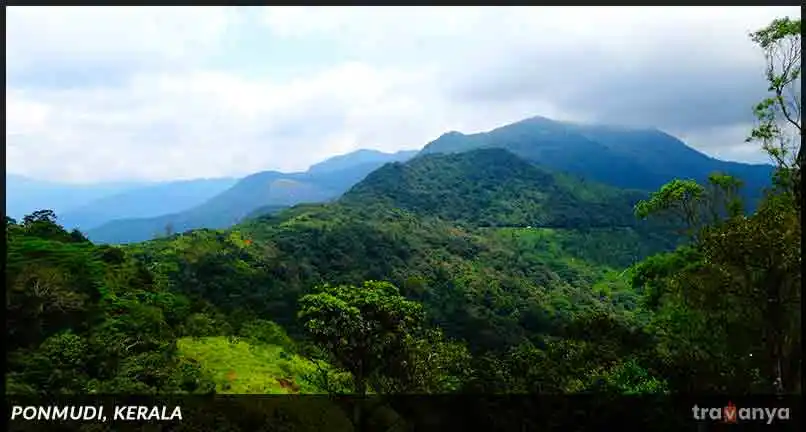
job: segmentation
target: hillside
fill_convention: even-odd
[[[245,279],[195,282],[192,289],[220,305],[254,308],[295,330],[293,311],[296,297],[318,282],[353,283],[372,279],[393,281],[404,289],[404,293],[423,302],[433,318],[451,335],[468,341],[475,349],[499,347],[561,325],[566,313],[600,304],[600,293],[588,288],[604,278],[611,278],[609,294],[615,296],[606,307],[617,310],[629,303],[624,280],[616,276],[618,270],[649,254],[674,247],[674,239],[666,233],[639,228],[632,215],[632,202],[640,195],[586,182],[570,184],[568,178],[545,172],[506,151],[494,149],[454,155],[421,156],[403,164],[389,164],[371,174],[333,204],[300,206],[247,222],[234,228],[240,237],[255,242],[251,248],[262,257],[250,266],[265,269]],[[197,247],[213,234],[200,233],[131,247],[154,259]],[[476,304],[487,294],[499,299],[495,304]],[[599,242],[609,247],[591,254],[586,248]],[[559,296],[573,298],[572,304],[557,303]],[[602,205],[608,200],[614,204],[610,210]],[[441,191],[431,200],[432,187]],[[223,266],[213,272],[230,273]],[[471,317],[481,313],[483,321]],[[504,303],[516,309],[501,308]]]
[[[421,154],[461,152],[481,148],[501,148],[506,149],[526,160],[553,170],[576,174],[584,178],[627,189],[654,190],[674,178],[689,178],[703,182],[711,172],[717,171],[727,173],[744,180],[751,197],[759,197],[761,188],[768,186],[772,167],[767,165],[752,165],[721,161],[707,156],[689,147],[675,137],[654,129],[636,129],[613,126],[580,124],[557,121],[541,117],[533,117],[486,132],[467,135],[457,132],[450,132],[427,144]]]
[[[482,149],[454,155],[424,155],[404,164],[389,164],[373,172],[364,180],[349,190],[340,202],[360,206],[377,202],[425,216],[436,216],[447,220],[465,222],[480,226],[532,226],[566,228],[622,227],[638,225],[631,211],[637,201],[646,197],[645,193],[625,191],[552,173],[533,165],[504,149]]]
[[[423,311],[421,329],[407,336],[411,346],[399,353],[415,363],[401,371],[394,357],[372,385],[389,391],[447,393],[568,393],[591,392],[644,394],[687,389],[742,388],[752,376],[730,381],[690,354],[688,334],[704,335],[710,347],[726,341],[725,333],[735,326],[747,330],[740,317],[720,315],[702,318],[673,297],[658,296],[655,286],[674,291],[676,284],[664,281],[678,261],[697,264],[686,278],[714,278],[723,273],[699,274],[708,268],[692,246],[637,262],[672,247],[675,239],[649,225],[628,223],[632,200],[640,194],[546,171],[500,149],[484,149],[456,154],[420,156],[403,164],[390,164],[366,177],[340,199],[328,204],[307,204],[248,220],[226,231],[199,230],[120,248],[94,245],[55,226],[47,217],[20,225],[7,221],[8,259],[10,372],[6,381],[14,393],[60,391],[89,392],[203,392],[319,393],[329,378],[342,377],[339,386],[355,386],[343,357],[323,357],[300,313],[324,283],[343,287],[354,295],[370,292],[364,301],[335,308],[354,315],[367,299],[372,307],[396,305]],[[744,350],[738,358],[720,346],[721,356],[738,366],[750,364]],[[323,326],[337,336],[354,322],[339,317],[340,326]],[[374,321],[372,309],[355,319]],[[323,360],[334,366],[319,376]],[[51,287],[50,291],[29,291],[28,286]],[[63,322],[75,323],[70,331],[60,331]],[[604,201],[612,202],[612,210],[596,207]],[[743,224],[755,219],[738,218],[730,224]],[[797,235],[793,232],[785,237],[787,247]],[[373,289],[392,287],[385,295]],[[54,307],[39,308],[39,299]],[[69,347],[70,358],[58,354]],[[397,382],[409,387],[385,387]]]
[[[575,255],[597,263],[615,267],[624,267],[656,252],[673,248],[677,241],[674,228],[664,224],[637,220],[633,214],[634,204],[648,196],[643,192],[619,189],[573,176],[549,171],[529,163],[506,150],[492,148],[447,155],[423,155],[403,164],[389,164],[377,170],[342,196],[339,203],[357,210],[377,207],[399,209],[427,218],[436,218],[471,229],[490,228],[485,233],[495,235],[503,228],[512,228],[511,236],[537,232],[556,233],[554,238]]]

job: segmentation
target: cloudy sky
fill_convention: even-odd
[[[8,7],[6,27],[6,110],[7,172],[43,179],[78,182],[143,179],[156,180],[243,175],[262,170],[302,170],[324,158],[363,147],[387,151],[420,148],[446,131],[480,132],[537,114],[556,119],[656,127],[675,135],[707,154],[730,160],[757,162],[766,160],[755,147],[742,143],[753,123],[751,107],[764,93],[763,56],[746,35],[780,16],[800,17],[799,7],[669,8],[545,8],[385,7],[381,8],[47,7]]]

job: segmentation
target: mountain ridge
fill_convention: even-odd
[[[405,150],[394,153],[363,149],[335,156],[313,165],[306,172],[286,173],[275,171],[263,171],[243,177],[228,188],[195,205],[176,212],[146,217],[125,217],[107,221],[86,231],[90,238],[101,242],[136,241],[147,240],[170,224],[181,230],[197,228],[224,228],[246,218],[261,214],[261,207],[274,214],[279,208],[305,203],[326,202],[335,199],[384,164],[405,161],[436,153],[459,153],[476,149],[501,148],[530,163],[557,173],[563,173],[619,188],[640,190],[646,193],[675,178],[691,178],[702,182],[714,170],[740,177],[747,185],[745,194],[753,202],[769,183],[770,166],[722,161],[699,152],[671,135],[657,129],[555,121],[544,117],[536,116],[498,127],[486,132],[466,134],[456,131],[448,131],[427,144],[419,151]],[[116,235],[115,231],[129,232],[133,235]]]
[[[420,154],[461,152],[476,148],[504,148],[529,161],[551,169],[576,174],[619,187],[652,191],[676,177],[692,178],[703,182],[711,172],[720,171],[742,178],[751,190],[759,190],[768,185],[773,166],[723,161],[701,153],[670,134],[654,128],[640,128],[612,125],[563,122],[537,116],[482,132],[467,135],[456,131],[447,133],[428,143]]]

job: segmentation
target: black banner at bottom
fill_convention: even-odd
[[[801,430],[801,397],[636,397],[489,395],[398,396],[372,397],[294,395],[280,396],[217,396],[165,396],[143,397],[115,396],[88,396],[37,398],[7,396],[6,401],[8,430],[15,431],[232,431],[448,431],[459,430],[510,431],[559,430],[565,431],[625,429],[653,430],[726,430],[749,429]]]

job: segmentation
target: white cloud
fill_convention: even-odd
[[[321,73],[282,83],[265,80],[252,80],[213,71],[200,71],[181,76],[168,74],[138,75],[123,87],[98,90],[70,89],[8,94],[7,103],[14,113],[7,115],[8,130],[17,132],[6,137],[14,150],[9,156],[10,166],[26,173],[35,173],[38,177],[87,181],[97,178],[116,178],[121,172],[131,176],[156,179],[243,174],[269,168],[288,170],[305,169],[312,160],[309,153],[321,157],[354,149],[359,135],[367,120],[377,121],[376,110],[389,106],[419,108],[396,88],[409,78],[393,71],[383,72],[358,63],[341,65]]]
[[[46,128],[49,115],[51,110],[48,105],[25,99],[24,95],[11,91],[7,91],[6,102],[6,132],[7,136],[29,135],[38,133]]]
[[[11,7],[7,9],[7,171],[56,180],[166,179],[246,174],[264,169],[301,170],[325,157],[363,147],[387,150],[418,148],[449,129],[476,133],[536,114],[560,119],[647,122],[680,135],[694,146],[725,157],[756,161],[759,155],[723,133],[726,128],[735,136],[747,106],[720,113],[717,99],[731,92],[749,96],[727,100],[724,104],[741,105],[755,99],[754,81],[734,81],[724,71],[762,72],[761,57],[746,35],[780,15],[800,15],[795,8],[401,8],[167,8],[53,8]],[[297,61],[293,74],[256,73],[247,66],[274,62],[277,70]],[[701,88],[715,89],[710,104],[695,99]]]
[[[149,62],[166,62],[176,64],[199,56],[219,43],[228,24],[233,18],[233,12],[227,8],[209,7],[190,8],[186,7],[89,7],[66,6],[62,7],[8,7],[6,18],[6,45],[7,67],[14,71],[66,62],[110,63],[116,60]]]

